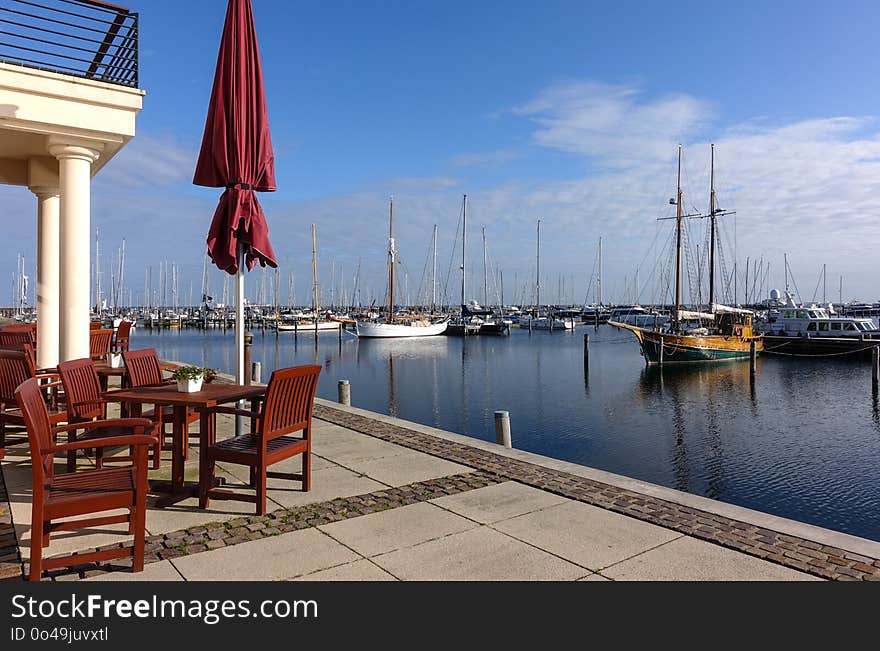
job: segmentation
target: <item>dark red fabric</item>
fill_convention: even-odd
[[[250,0],[229,0],[200,154],[193,179],[195,185],[226,188],[215,212],[207,237],[208,254],[217,266],[231,274],[238,271],[237,244],[239,240],[246,245],[246,267],[251,270],[257,263],[277,267],[275,255],[270,243],[266,219],[254,191],[275,191],[274,158],[267,113],[259,51]]]

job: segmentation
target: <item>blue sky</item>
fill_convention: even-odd
[[[669,212],[668,198],[674,195],[676,146],[685,147],[685,202],[690,209],[707,210],[709,142],[717,143],[717,186],[723,207],[736,211],[736,247],[742,292],[746,256],[771,263],[768,285],[783,287],[783,253],[787,252],[803,300],[812,299],[822,263],[827,264],[829,296],[844,276],[844,299],[880,300],[872,272],[880,203],[874,193],[880,168],[876,27],[880,6],[870,2],[644,2],[295,2],[252,0],[262,53],[279,191],[261,196],[281,269],[281,298],[287,298],[288,273],[296,273],[297,301],[304,302],[311,280],[309,224],[317,223],[321,287],[329,294],[332,266],[349,291],[360,258],[362,297],[383,296],[388,194],[395,194],[396,233],[413,301],[420,283],[434,223],[438,224],[440,283],[451,268],[449,298],[456,303],[457,263],[450,263],[462,193],[469,194],[469,263],[472,288],[482,284],[480,227],[486,225],[490,264],[504,271],[505,300],[529,299],[534,276],[535,222],[542,218],[542,297],[580,302],[585,298],[600,235],[604,244],[604,299],[650,302],[662,296],[659,260],[670,223],[655,220]],[[157,278],[159,259],[176,262],[181,271],[180,297],[200,294],[203,242],[219,191],[191,186],[225,10],[224,0],[144,0],[130,4],[141,16],[141,85],[146,95],[136,138],[93,181],[93,225],[101,228],[102,252],[114,251],[126,237],[127,277],[136,301],[143,292],[145,267],[152,263]],[[0,188],[8,207],[27,216],[35,211],[33,199],[21,188]],[[35,220],[22,219],[14,226],[21,251],[33,265]],[[691,223],[694,242],[702,241],[702,222]],[[210,293],[220,294],[221,274],[213,273]],[[260,285],[259,271],[248,278],[249,291]],[[733,240],[731,219],[722,230]],[[732,241],[725,258],[732,265]]]

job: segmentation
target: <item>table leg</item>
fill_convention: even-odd
[[[209,410],[203,410],[200,414],[199,453],[199,507],[204,509],[209,507],[209,491],[215,485],[214,464],[209,463],[207,449],[216,442],[216,414]]]
[[[184,448],[188,443],[188,435],[186,421],[186,406],[174,406],[173,411],[172,460],[172,488],[175,493],[183,491],[184,487],[184,470],[185,452]]]

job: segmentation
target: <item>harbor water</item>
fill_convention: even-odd
[[[335,333],[299,335],[253,330],[252,362],[260,362],[264,382],[274,368],[311,363],[322,365],[318,394],[335,401],[338,379],[350,380],[352,405],[494,442],[494,410],[510,411],[513,447],[613,472],[738,505],[880,541],[880,405],[872,393],[870,364],[841,358],[818,360],[760,357],[754,384],[750,380],[748,362],[647,369],[633,335],[604,325],[598,329],[579,327],[573,332],[511,330],[510,337],[431,337],[422,339],[360,340],[346,332],[340,341]],[[233,330],[150,330],[139,326],[133,333],[132,348],[156,347],[161,357],[233,372],[235,364]],[[584,334],[591,334],[589,365],[584,364]]]

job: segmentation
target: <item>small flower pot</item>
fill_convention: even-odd
[[[123,363],[123,359],[121,354],[115,353],[111,353],[109,356],[109,366],[112,368],[122,368],[124,364]]]
[[[200,391],[202,387],[203,379],[200,377],[196,379],[191,379],[177,380],[177,389],[179,392],[192,393]]]

